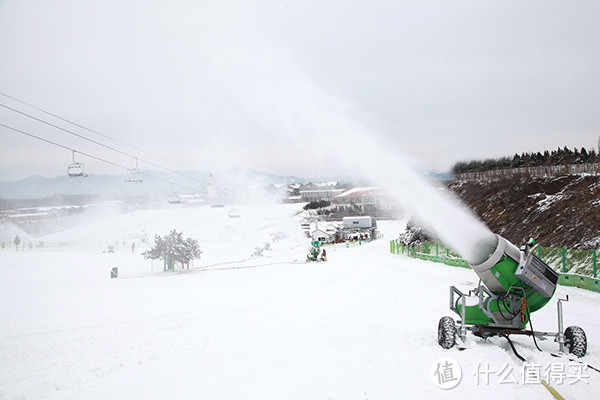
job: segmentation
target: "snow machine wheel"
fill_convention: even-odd
[[[568,352],[573,354],[578,357],[582,357],[586,354],[587,348],[587,339],[585,333],[583,329],[577,326],[569,326],[565,331],[565,344]]]
[[[438,327],[438,341],[439,345],[445,349],[449,349],[456,344],[456,334],[457,332],[455,322],[451,317],[445,316],[440,319]]]

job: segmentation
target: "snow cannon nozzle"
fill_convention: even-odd
[[[476,241],[472,246],[470,254],[466,257],[469,264],[472,265],[478,265],[483,263],[491,257],[498,246],[499,241],[500,236],[494,235],[490,235]]]

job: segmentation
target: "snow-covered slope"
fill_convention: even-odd
[[[551,399],[550,395],[542,385],[500,384],[498,375],[490,375],[490,385],[476,384],[474,373],[479,363],[497,371],[507,366],[520,381],[520,364],[502,339],[485,341],[473,338],[467,351],[441,349],[437,343],[437,322],[442,315],[452,315],[448,307],[448,286],[453,284],[465,289],[476,284],[476,275],[470,271],[389,254],[388,238],[401,230],[401,223],[380,222],[380,229],[389,235],[386,239],[348,248],[341,246],[328,248],[328,262],[307,264],[297,261],[306,250],[292,238],[293,230],[262,258],[247,259],[246,243],[262,242],[261,231],[268,237],[273,229],[281,230],[284,223],[262,220],[264,229],[251,234],[227,222],[234,235],[226,235],[221,242],[242,247],[237,263],[229,254],[229,264],[213,265],[227,254],[217,244],[220,233],[205,236],[205,258],[190,272],[147,276],[141,255],[132,253],[0,252],[0,399],[133,399],[381,399],[420,398]],[[589,348],[585,361],[597,367],[600,363],[600,295],[561,286],[556,296],[570,295],[571,301],[565,304],[565,325],[582,325],[588,334]],[[463,367],[463,381],[452,391],[441,390],[432,383],[429,369],[441,357],[451,357]],[[157,212],[148,218],[147,232],[175,227],[195,235],[203,234],[204,221],[196,219],[191,212],[186,218],[173,217],[179,213]],[[600,387],[600,374],[587,369],[588,383],[554,385],[565,398],[594,399]],[[521,355],[542,365],[561,363],[569,373],[569,361],[538,352],[529,338],[514,338]],[[556,330],[555,302],[532,316],[535,329]],[[106,222],[105,234],[114,226],[124,235],[141,227],[115,220]],[[130,274],[131,278],[108,279],[112,265]],[[556,351],[556,344],[550,341],[539,343],[545,351]],[[280,205],[273,213],[289,216],[290,210]],[[241,209],[242,220],[253,212]],[[222,253],[211,255],[213,246]]]
[[[152,246],[154,235],[164,235],[174,229],[183,233],[185,237],[191,237],[199,241],[201,247],[203,264],[235,261],[250,257],[257,247],[263,247],[268,241],[275,248],[282,247],[288,249],[300,246],[302,258],[310,241],[303,237],[298,221],[294,216],[302,209],[298,204],[282,205],[236,205],[240,218],[230,218],[229,207],[221,208],[213,208],[205,206],[191,207],[173,206],[165,209],[143,210],[108,217],[98,221],[65,231],[44,236],[38,239],[48,243],[63,243],[67,248],[89,250],[106,251],[109,245],[118,251],[128,250],[135,241],[136,254]],[[282,240],[286,243],[281,245],[277,240]]]
[[[11,223],[2,221],[0,224],[0,241],[4,241],[11,242],[14,240],[15,236],[19,236],[20,240],[35,240],[32,236],[28,234],[18,227]]]

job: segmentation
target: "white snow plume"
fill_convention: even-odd
[[[469,260],[479,260],[489,253],[489,247],[494,245],[496,237],[454,197],[429,183],[409,166],[398,149],[391,148],[373,131],[351,117],[348,107],[307,80],[289,78],[294,71],[290,68],[282,68],[287,72],[258,75],[253,85],[268,88],[269,96],[247,105],[251,114],[272,131],[277,133],[274,141],[281,140],[282,133],[295,142],[299,153],[313,169],[316,176],[326,174],[331,167],[343,166],[346,173],[359,179],[365,179],[386,189],[390,196],[407,209],[412,211],[446,243],[454,248]],[[259,81],[261,77],[269,76],[267,80]]]

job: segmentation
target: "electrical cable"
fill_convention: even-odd
[[[137,157],[134,155],[124,152],[113,147],[89,138],[83,135],[77,133],[44,120],[6,105],[0,103],[0,107],[2,107],[9,110],[42,123],[90,142],[95,144],[106,148],[126,156],[133,158],[150,165],[164,170],[169,172],[195,181],[206,185],[206,182],[189,176],[168,168],[162,166],[147,160]]]
[[[508,321],[510,321],[518,315],[519,311],[518,309],[516,312],[512,311],[513,312],[509,311],[508,310],[509,307],[507,307],[505,302],[505,298],[508,293],[504,293],[496,298],[496,302],[498,309],[499,312],[502,317]],[[506,317],[500,306],[500,302],[502,302],[502,306],[506,309],[510,316],[509,318]]]
[[[501,333],[500,336],[504,337],[508,342],[513,352],[517,358],[523,362],[526,362],[526,359],[519,354],[516,349],[514,345],[510,339],[509,336],[504,333]]]
[[[528,306],[527,307],[527,311],[531,330],[534,343],[537,349],[541,352],[543,352],[543,351],[538,345],[535,336],[532,323],[531,317],[531,313]],[[567,357],[567,359],[573,362],[576,362],[585,365],[589,368],[599,373],[600,373],[600,369],[597,368],[581,361]],[[557,358],[561,358],[561,356],[553,353],[550,353],[550,355]]]
[[[564,357],[566,358],[570,361],[585,365],[589,368],[599,373],[600,373],[600,369],[590,365],[577,359],[575,359],[568,357]],[[556,358],[563,358],[561,355],[553,353],[550,353],[550,355]]]
[[[532,334],[533,341],[537,349],[541,352],[544,351],[538,346],[537,341],[534,332],[533,326],[532,324],[531,313],[527,304],[526,303],[526,308],[528,316],[530,327]]]
[[[111,161],[83,152],[77,150],[52,141],[15,128],[9,126],[4,124],[0,123],[0,126],[21,134],[28,136],[64,149],[81,154],[90,158],[110,164],[128,170],[130,169],[128,167],[115,162]],[[140,170],[139,173],[145,176],[161,181],[197,192],[197,189],[193,188],[177,183],[161,178],[154,176]]]

